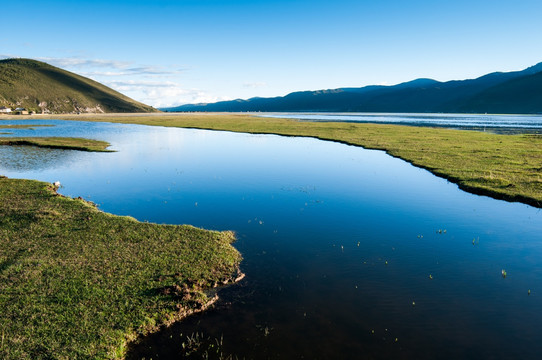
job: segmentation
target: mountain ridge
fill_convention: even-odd
[[[157,110],[152,107],[136,101],[96,81],[40,61],[22,58],[0,59],[0,106],[11,107],[21,107],[39,113],[98,113],[121,112],[153,112]]]
[[[537,74],[542,74],[542,62],[523,70],[511,72],[492,72],[474,79],[454,80],[443,82],[427,78],[420,78],[390,86],[372,85],[356,88],[343,88],[293,92],[283,96],[266,98],[258,97],[213,103],[191,104],[162,109],[166,111],[221,111],[242,112],[246,111],[281,112],[308,112],[312,111],[331,112],[413,112],[428,113],[432,112],[485,113],[542,113],[542,77]]]

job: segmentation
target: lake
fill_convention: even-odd
[[[183,353],[183,343],[199,342],[202,350],[192,358],[201,358],[203,351],[214,351],[209,358],[217,358],[216,349],[226,358],[267,359],[486,359],[537,358],[542,350],[542,211],[520,203],[510,203],[463,192],[447,181],[379,151],[312,139],[131,125],[43,120],[1,122],[5,124],[48,124],[54,127],[1,130],[13,136],[80,136],[109,141],[116,153],[93,153],[25,147],[0,147],[0,174],[13,178],[29,178],[62,183],[61,193],[94,201],[104,211],[157,223],[190,224],[208,229],[235,230],[238,239],[235,245],[243,255],[242,269],[246,279],[220,291],[221,299],[216,308],[157,333],[130,349],[129,358],[178,359]]]
[[[320,112],[316,113],[254,113],[254,115],[265,117],[287,118],[308,121],[330,121],[372,123],[397,124],[416,126],[448,127],[509,134],[518,133],[542,133],[542,115],[510,115],[476,114],[435,114],[425,113],[415,114],[409,113],[405,114],[397,113],[327,113]]]

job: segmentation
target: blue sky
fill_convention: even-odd
[[[41,60],[99,81],[135,99],[157,107],[240,98],[281,96],[293,91],[363,86],[373,84],[395,84],[421,77],[427,77],[442,81],[477,77],[490,72],[520,70],[542,61],[542,2],[538,0],[430,0],[328,1],[314,0],[236,1],[200,0],[110,1],[98,0],[58,1],[20,1],[3,3],[0,24],[0,58],[21,57]]]

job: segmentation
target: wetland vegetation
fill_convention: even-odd
[[[0,140],[0,145],[9,146],[13,146],[22,145],[56,149],[62,149],[97,152],[108,152],[112,151],[107,149],[110,145],[108,142],[96,140],[80,138],[52,137],[2,137]]]
[[[0,178],[0,308],[0,329],[1,333],[0,356],[4,359],[62,359],[85,358],[101,359],[122,358],[128,341],[193,312],[202,310],[213,301],[213,295],[207,291],[217,285],[232,281],[236,278],[241,255],[230,245],[234,240],[234,233],[201,230],[190,226],[161,225],[137,222],[134,218],[114,216],[100,211],[91,203],[58,195],[54,185],[36,181]]]
[[[250,137],[252,158],[231,165],[223,160],[247,154],[247,149],[229,150],[245,135],[188,131],[155,131],[139,127],[137,144],[131,132],[118,153],[97,155],[107,157],[119,156],[128,169],[106,166],[123,172],[114,188],[93,185],[92,200],[107,191],[103,206],[135,197],[124,189],[152,186],[158,197],[153,202],[142,195],[130,208],[138,219],[155,216],[149,221],[193,224],[214,229],[232,229],[241,233],[239,248],[246,260],[244,267],[252,282],[239,290],[246,301],[231,299],[232,311],[221,307],[207,318],[190,320],[184,334],[199,334],[202,339],[223,339],[211,329],[229,329],[252,337],[253,349],[242,340],[225,336],[223,353],[259,354],[263,348],[267,354],[328,354],[339,349],[315,346],[327,344],[317,329],[331,329],[326,339],[353,346],[340,349],[341,354],[358,351],[360,344],[376,357],[420,355],[420,348],[430,357],[447,342],[457,348],[451,354],[460,357],[475,346],[466,337],[483,345],[475,348],[479,355],[489,354],[495,332],[483,326],[487,312],[496,311],[509,317],[508,309],[523,308],[513,314],[522,320],[491,319],[494,329],[519,336],[513,351],[502,341],[503,354],[523,354],[538,350],[524,336],[538,319],[535,280],[539,271],[535,259],[541,251],[531,235],[540,229],[532,208],[518,204],[501,205],[490,199],[479,201],[439,182],[433,195],[433,179],[411,174],[425,172],[381,153],[372,160],[361,149],[307,139],[294,140],[276,137]],[[128,351],[126,343],[194,310],[202,310],[215,296],[205,290],[238,276],[240,253],[232,247],[233,233],[200,230],[190,226],[158,225],[106,214],[85,200],[59,196],[53,186],[42,182],[1,178],[0,183],[0,234],[1,319],[2,339],[0,354],[5,358],[122,358]],[[536,136],[502,136],[456,130],[363,124],[311,123],[226,115],[180,115],[73,117],[82,120],[110,121],[311,137],[383,149],[438,174],[431,166],[446,168],[444,162],[453,160],[453,168],[495,171],[504,163],[506,173],[522,173],[532,183],[535,200],[540,194],[540,184],[528,176],[530,167],[540,166],[540,138]],[[297,174],[300,164],[288,159],[307,146],[316,158],[305,156],[308,184],[275,179],[280,172]],[[280,153],[278,166],[273,168],[253,146],[261,141]],[[204,163],[212,179],[200,175],[187,179],[192,163]],[[290,353],[279,345],[288,333],[300,345]],[[213,171],[231,166],[240,178],[229,178],[229,174]],[[385,172],[370,185],[365,182],[371,172]],[[342,309],[352,318],[365,320],[344,325]],[[450,324],[451,330],[427,327],[429,317],[433,324]],[[320,179],[320,166],[337,177]],[[246,314],[245,303],[255,303],[258,311]],[[264,184],[265,188],[252,193],[250,184]],[[140,163],[144,168],[134,174],[126,172]],[[65,177],[81,170],[76,167],[64,170]],[[231,142],[220,142],[225,135],[236,135]],[[216,321],[217,312],[226,312],[225,320]],[[337,160],[346,153],[357,161]],[[335,183],[342,190],[321,190]],[[122,159],[123,151],[141,151]],[[206,152],[212,143],[221,153]],[[448,312],[462,321],[449,321]],[[341,307],[331,300],[339,294]],[[294,335],[306,334],[307,343]],[[149,167],[168,155],[156,168]],[[62,145],[57,137],[49,144]],[[197,143],[207,145],[188,151]],[[456,296],[469,300],[455,303]],[[460,330],[469,336],[454,336]],[[465,277],[476,286],[465,285]],[[284,316],[293,321],[279,322]],[[487,338],[477,337],[487,331]]]

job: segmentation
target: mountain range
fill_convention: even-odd
[[[190,111],[267,112],[360,112],[425,113],[483,113],[538,114],[542,113],[542,62],[522,71],[508,72],[495,72],[473,79],[442,82],[431,79],[422,78],[392,86],[368,86],[357,88],[342,88],[326,90],[294,92],[282,97],[264,98],[257,97],[246,100],[237,100],[212,103],[184,105],[160,110],[173,112]]]
[[[122,112],[153,112],[157,110],[152,107],[136,101],[104,85],[90,79],[36,60],[17,58],[0,60],[0,106],[12,108],[21,108],[38,113],[99,113]]]

